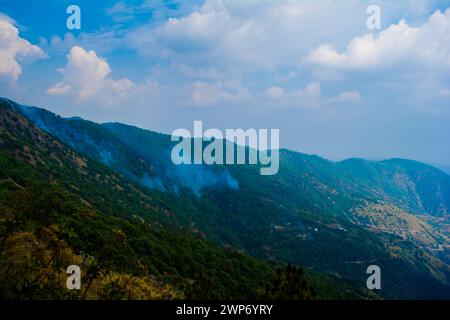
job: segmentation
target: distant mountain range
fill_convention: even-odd
[[[20,105],[7,99],[0,99],[1,192],[6,196],[19,187],[29,189],[35,180],[60,189],[77,199],[81,207],[87,207],[105,217],[104,228],[110,228],[111,218],[132,223],[141,219],[150,225],[152,232],[168,232],[167,238],[176,237],[181,231],[187,242],[200,241],[198,253],[183,248],[185,269],[173,262],[179,241],[164,242],[164,247],[174,255],[158,252],[157,263],[149,257],[152,253],[137,249],[128,240],[136,259],[148,269],[157,264],[162,265],[150,273],[182,296],[207,296],[205,287],[210,287],[209,297],[219,298],[261,297],[261,288],[271,285],[267,275],[277,266],[287,263],[303,267],[319,298],[431,298],[450,299],[450,176],[442,171],[426,164],[402,159],[375,161],[352,159],[336,162],[288,150],[280,150],[280,170],[276,176],[260,176],[258,165],[228,165],[222,166],[190,165],[174,166],[169,155],[173,144],[169,136],[118,123],[99,124],[78,118],[62,118],[44,109]],[[366,290],[366,268],[373,263],[381,267],[383,289],[373,292]],[[79,234],[72,239],[67,235],[60,235],[76,256],[88,250],[93,257],[101,254],[79,239]],[[109,268],[118,272],[137,273],[134,266],[122,267],[115,262]],[[231,260],[223,269],[219,266],[227,253]],[[207,261],[211,256],[216,266],[207,270]],[[247,286],[242,286],[229,276],[231,274]],[[5,203],[0,208],[11,210]],[[155,246],[149,238],[148,245]]]

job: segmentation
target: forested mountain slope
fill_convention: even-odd
[[[2,151],[18,161],[30,164],[56,184],[81,197],[86,206],[93,206],[109,216],[140,217],[153,226],[167,230],[182,229],[222,245],[227,245],[261,259],[272,259],[288,262],[351,282],[354,292],[362,292],[365,284],[367,265],[379,264],[383,273],[383,289],[377,293],[388,298],[439,298],[450,297],[448,218],[450,198],[450,177],[439,170],[417,162],[396,159],[377,162],[354,159],[341,162],[333,162],[317,157],[286,150],[280,152],[280,172],[274,176],[260,176],[258,167],[246,165],[224,166],[174,166],[170,160],[171,141],[169,136],[120,124],[98,124],[76,118],[64,119],[42,109],[24,107],[7,100],[2,100],[2,113],[9,114],[10,119],[2,123]],[[41,139],[52,141],[60,150],[55,154]]]

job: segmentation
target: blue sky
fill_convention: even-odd
[[[0,95],[28,104],[41,106],[64,116],[78,115],[97,122],[118,121],[168,133],[177,128],[192,128],[193,120],[204,120],[204,127],[229,128],[280,128],[280,146],[333,159],[360,157],[374,159],[397,157],[409,158],[436,164],[450,165],[450,15],[450,1],[417,0],[405,1],[362,1],[246,0],[167,1],[145,0],[128,1],[106,0],[67,1],[63,0],[0,0]],[[81,30],[70,31],[66,27],[66,7],[76,3],[81,9]],[[368,30],[366,9],[373,3],[381,8],[381,30]]]

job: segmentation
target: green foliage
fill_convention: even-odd
[[[2,298],[25,298],[29,299],[44,298],[74,298],[71,292],[64,289],[64,269],[75,261],[83,264],[84,277],[86,286],[82,288],[79,298],[85,298],[93,282],[114,272],[139,278],[154,278],[175,288],[182,296],[205,299],[258,298],[272,273],[271,266],[230,249],[225,249],[204,240],[195,238],[191,235],[180,230],[177,234],[153,228],[139,220],[129,221],[90,211],[75,200],[73,196],[55,187],[40,184],[24,189],[19,188],[14,192],[12,204],[0,198],[3,210],[8,207],[7,213],[2,211],[0,223],[1,228],[2,250],[0,254],[0,290]],[[123,298],[129,295],[130,288],[126,286],[133,278],[126,280],[123,278],[107,281],[98,294],[99,298]]]
[[[26,230],[36,237],[35,232],[50,223],[58,225],[57,237],[66,243],[86,264],[86,278],[91,287],[85,288],[83,297],[88,297],[92,287],[101,282],[106,286],[104,297],[130,297],[126,276],[156,279],[174,287],[185,297],[218,299],[260,297],[272,274],[277,260],[303,266],[307,271],[304,277],[315,287],[318,298],[354,298],[375,297],[364,290],[366,274],[364,266],[375,262],[383,267],[383,277],[388,280],[380,293],[384,298],[445,297],[450,295],[448,286],[444,285],[447,275],[443,273],[443,282],[431,274],[418,251],[410,242],[399,243],[402,249],[400,256],[394,256],[386,244],[392,241],[383,234],[366,231],[351,215],[351,210],[367,203],[387,202],[417,213],[421,200],[425,205],[426,213],[437,215],[448,213],[449,177],[429,167],[398,160],[375,162],[349,160],[338,163],[281,149],[281,169],[277,176],[261,178],[257,166],[218,166],[210,169],[220,172],[226,170],[239,181],[239,191],[222,186],[213,186],[202,190],[201,196],[186,188],[160,190],[146,187],[138,182],[144,175],[161,177],[164,183],[177,183],[166,175],[170,170],[170,137],[139,129],[116,124],[100,125],[87,121],[62,119],[44,110],[34,110],[29,121],[16,111],[32,110],[0,101],[0,208],[2,216],[0,227],[2,243],[6,243],[11,234]],[[20,205],[12,206],[18,189],[29,192]],[[41,189],[57,190],[61,195],[42,195],[40,190],[32,187],[38,183]],[[251,258],[246,254],[271,261],[263,262]],[[34,126],[44,127],[47,133]]]
[[[298,268],[289,264],[288,264],[285,270],[280,268],[276,270],[276,277],[273,284],[271,288],[268,289],[265,295],[265,299],[272,300],[310,300],[314,299],[316,295],[314,290],[310,286],[304,277],[304,272],[302,268]]]

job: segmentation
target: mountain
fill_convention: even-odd
[[[173,145],[169,136],[117,123],[98,124],[75,117],[67,119],[62,118],[43,109],[16,105],[21,112],[41,129],[53,135],[79,152],[119,171],[142,185],[162,190],[176,181],[178,187],[186,187],[196,192],[216,184],[221,184],[234,188],[238,187],[236,179],[228,174],[226,170],[215,171],[206,166],[174,166],[170,160],[170,152]],[[390,201],[401,207],[414,213],[441,216],[450,215],[450,176],[435,168],[418,162],[399,159],[380,161],[368,161],[360,159],[351,159],[339,162],[332,162],[320,158],[286,150],[281,150],[284,176],[299,175],[304,176],[296,182],[289,181],[289,187],[307,180],[303,187],[313,186],[318,183],[337,189],[345,196],[353,192],[373,199]],[[317,205],[308,198],[305,205]],[[322,211],[326,208],[318,208]]]
[[[195,238],[188,232],[177,227],[172,233],[152,225],[156,217],[163,222],[170,213],[162,207],[153,206],[152,199],[138,188],[106,167],[79,156],[73,150],[32,125],[29,121],[3,103],[0,107],[0,246],[0,294],[2,298],[26,299],[73,298],[142,298],[173,299],[186,297],[219,298],[256,298],[270,282],[274,266],[251,258],[233,249],[225,249],[204,240]],[[83,265],[88,283],[78,295],[65,290],[65,268],[71,264]],[[127,219],[112,217],[127,211]],[[138,212],[149,219],[131,215]],[[142,203],[146,205],[132,205]]]
[[[302,269],[291,267],[282,270],[283,262],[257,260],[233,248],[220,246],[202,238],[190,228],[184,228],[163,202],[169,200],[161,198],[104,165],[82,156],[65,144],[38,128],[17,111],[17,105],[3,99],[0,104],[0,295],[2,299],[167,299],[240,299],[271,298],[289,295],[300,298],[356,298],[368,295],[351,284],[336,278],[308,272],[304,276],[317,288],[314,292],[304,279]],[[81,291],[72,292],[65,289],[66,267],[72,264],[82,266],[84,283]],[[285,283],[296,290],[285,291]]]
[[[142,218],[154,227],[169,231],[180,230],[196,234],[199,239],[220,247],[232,248],[250,259],[248,255],[263,260],[288,262],[305,268],[316,275],[314,280],[329,291],[342,292],[350,291],[353,296],[375,296],[365,290],[366,268],[373,263],[379,265],[382,271],[383,287],[376,294],[385,298],[450,298],[450,260],[449,245],[450,177],[439,170],[418,162],[396,159],[381,161],[368,161],[357,159],[336,162],[287,150],[280,150],[280,172],[274,176],[260,176],[258,166],[245,165],[209,166],[174,166],[169,158],[173,144],[169,136],[117,123],[98,124],[77,118],[64,119],[43,109],[19,105],[4,98],[1,102],[2,113],[7,112],[21,121],[3,121],[1,140],[2,147],[17,161],[34,165],[34,171],[41,167],[40,163],[55,158],[53,152],[43,155],[22,151],[32,143],[9,146],[14,141],[44,136],[67,149],[57,168],[45,166],[39,170],[53,182],[102,212],[106,217],[115,216],[124,219]],[[20,131],[20,138],[9,136]]]

